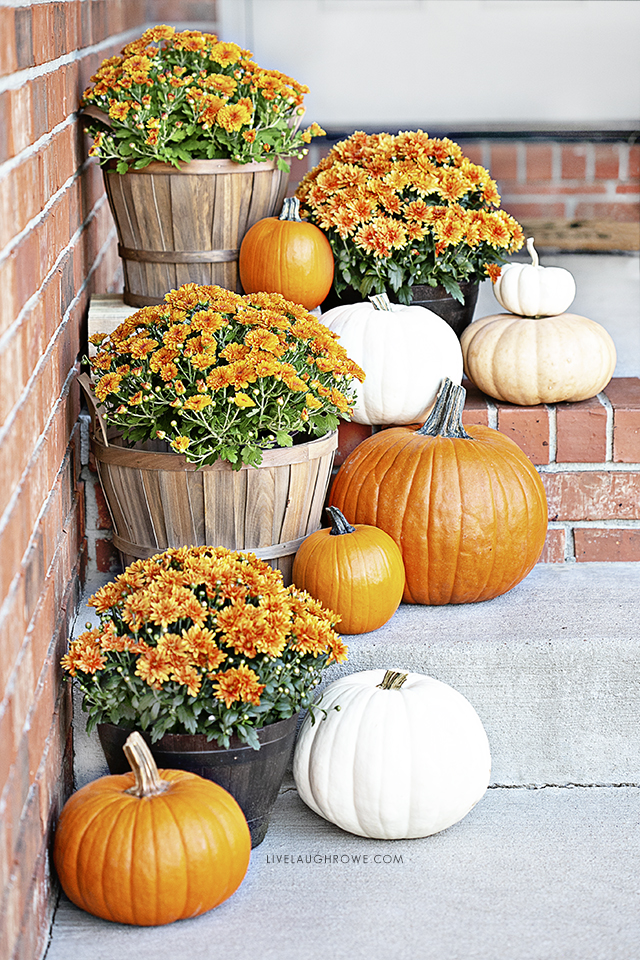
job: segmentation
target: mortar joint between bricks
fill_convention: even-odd
[[[595,180],[595,145],[592,141],[585,144],[585,181],[592,184]]]
[[[549,463],[555,463],[557,455],[557,409],[555,404],[545,404],[548,415],[549,439],[549,446],[548,451]]]
[[[621,143],[619,146],[619,180],[625,182],[629,181],[629,167],[630,143]]]
[[[568,524],[565,528],[565,562],[576,562],[575,549],[574,527]]]
[[[597,396],[598,401],[606,408],[606,447],[605,458],[606,462],[613,462],[614,432],[614,412],[611,402],[604,392],[600,392]]]
[[[491,401],[487,399],[487,418],[488,426],[493,429],[498,429],[498,413],[496,404]]]

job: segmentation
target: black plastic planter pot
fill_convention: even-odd
[[[289,761],[295,738],[298,715],[266,726],[257,731],[261,749],[254,750],[233,736],[229,748],[219,747],[215,741],[209,741],[202,735],[167,734],[155,743],[151,743],[149,735],[142,733],[159,768],[186,770],[217,783],[234,796],[247,819],[253,848],[261,843],[267,832],[270,816]],[[129,772],[129,766],[121,748],[132,730],[109,724],[98,724],[98,733],[110,773],[119,774]]]
[[[459,338],[463,331],[472,321],[479,293],[479,283],[461,282],[460,286],[464,297],[464,304],[454,299],[442,286],[417,285],[412,288],[412,304],[424,307],[430,310],[446,321],[453,329]]]

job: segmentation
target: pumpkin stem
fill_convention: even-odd
[[[377,685],[378,688],[385,689],[400,689],[407,678],[408,674],[397,671],[387,670],[381,683]]]
[[[347,534],[355,532],[355,527],[348,522],[340,510],[336,507],[332,506],[328,506],[326,509],[332,521],[332,525],[330,535],[333,536]]]
[[[392,305],[390,302],[386,293],[380,293],[382,294],[373,295],[368,298],[376,310],[387,311],[392,311]]]
[[[155,796],[164,792],[169,788],[169,782],[161,779],[156,763],[146,742],[138,732],[132,732],[123,746],[123,750],[135,777],[135,784],[124,792],[140,798]]]
[[[539,266],[539,258],[537,252],[534,247],[534,238],[528,238],[526,241],[527,250],[532,260],[532,264],[535,268]]]
[[[300,211],[300,202],[298,197],[290,197],[284,199],[282,210],[279,219],[282,220],[301,222]]]
[[[445,438],[453,438],[472,439],[465,430],[462,424],[462,413],[466,396],[466,390],[460,385],[453,383],[449,378],[445,378],[443,382],[435,404],[428,418],[422,427],[417,430],[417,434],[425,436],[441,436]]]

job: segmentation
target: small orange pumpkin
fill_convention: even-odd
[[[318,530],[304,540],[295,557],[292,574],[293,582],[327,607],[340,615],[342,621],[335,627],[339,633],[348,635],[365,633],[379,628],[393,616],[402,598],[405,580],[404,567],[400,550],[388,534],[374,526],[360,524],[350,525],[338,508],[330,506],[326,509],[332,520],[332,527]]]
[[[123,748],[134,773],[101,777],[73,794],[63,809],[57,825],[54,847],[54,863],[64,892],[75,905],[92,914],[111,921],[142,926],[159,925],[202,914],[228,898],[239,887],[247,871],[251,847],[249,830],[241,809],[233,797],[219,785],[184,770],[158,770],[148,747],[139,733],[131,733]]]
[[[334,261],[331,247],[324,233],[316,226],[300,219],[298,197],[285,199],[280,217],[265,218],[254,224],[245,235],[241,245],[239,257],[239,274],[242,286],[246,293],[262,292],[279,293],[287,299],[302,305],[308,310],[315,309],[325,299],[332,285],[334,272]]]

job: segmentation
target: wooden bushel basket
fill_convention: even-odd
[[[337,430],[318,439],[290,447],[265,450],[260,467],[244,466],[235,472],[225,460],[198,469],[182,455],[152,448],[163,445],[149,441],[127,448],[117,431],[106,431],[87,376],[83,374],[78,379],[87,397],[93,420],[91,447],[114,527],[113,543],[120,552],[124,567],[136,559],[150,557],[170,547],[199,545],[220,546],[253,553],[283,573],[285,584],[290,584],[294,556],[303,540],[319,528],[338,440]]]
[[[249,228],[259,220],[279,213],[287,190],[289,173],[278,169],[276,160],[238,164],[228,160],[194,160],[178,169],[168,164],[154,162],[139,170],[132,169],[122,175],[109,168],[103,168],[106,191],[118,234],[118,251],[124,267],[124,303],[138,307],[162,303],[168,291],[190,282],[205,285],[217,285],[239,292],[238,261],[240,244]]]

